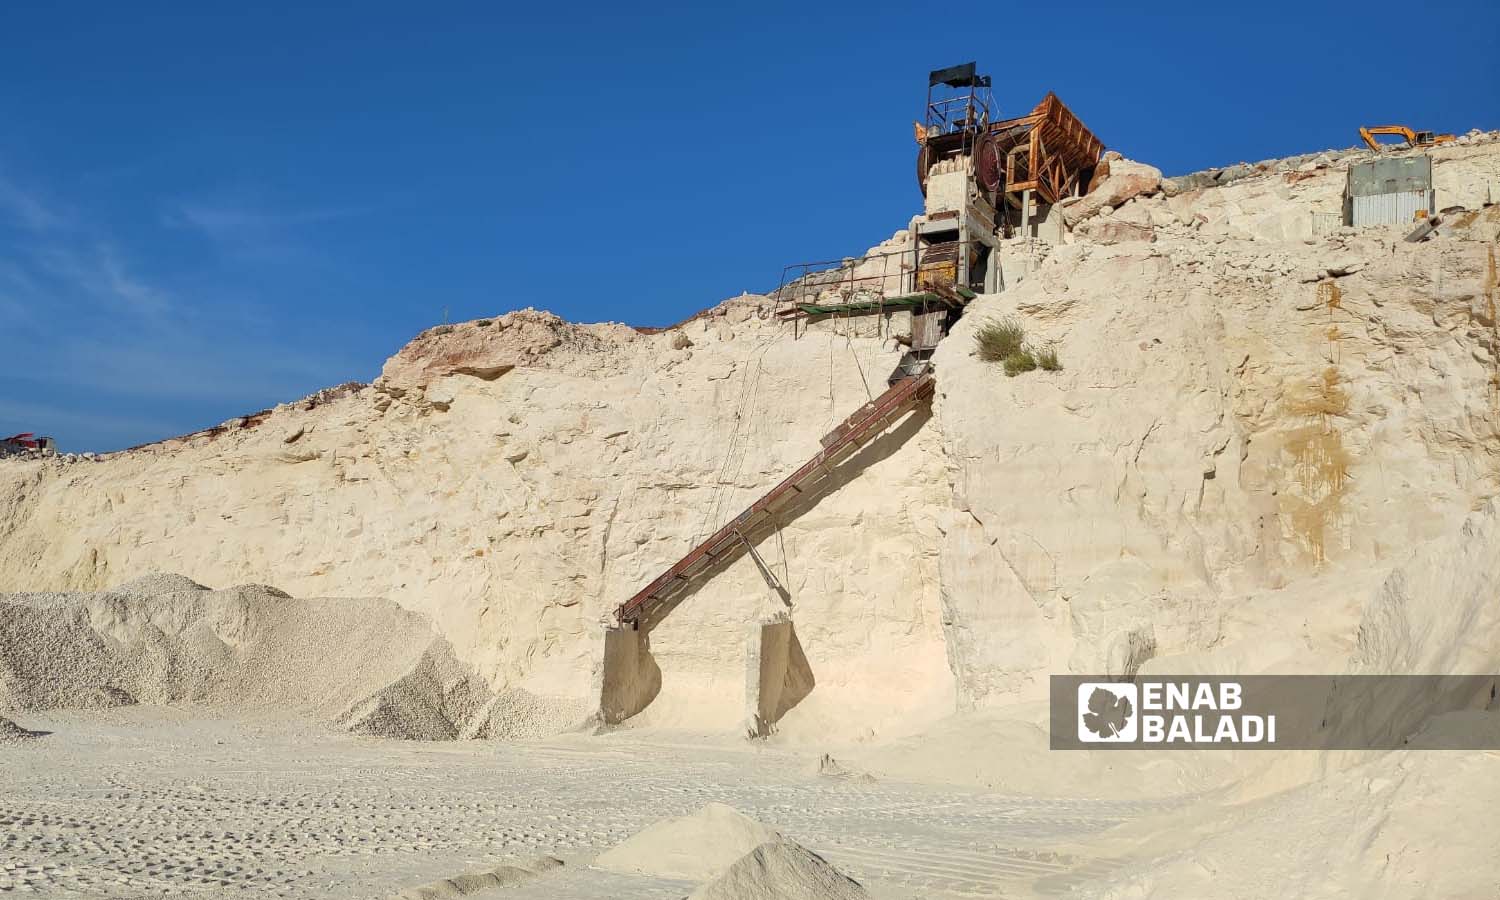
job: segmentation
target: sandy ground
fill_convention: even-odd
[[[727,803],[816,851],[881,897],[1052,896],[1080,879],[1108,874],[1106,861],[1050,853],[1049,847],[1085,840],[1110,826],[1171,809],[1170,803],[1033,798],[939,786],[817,775],[815,754],[768,747],[694,745],[671,735],[568,736],[534,744],[405,742],[337,733],[322,724],[219,717],[197,710],[138,707],[102,711],[26,713],[23,724],[48,736],[0,747],[0,893],[51,896],[221,895],[229,891],[276,897],[379,897],[542,852],[565,860],[565,866],[502,893],[508,898],[683,897],[695,884],[610,872],[588,865],[599,854],[652,823],[697,811],[711,801]]]

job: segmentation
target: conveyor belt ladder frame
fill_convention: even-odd
[[[824,449],[761,497],[748,508],[703,541],[616,609],[615,616],[619,624],[632,623],[637,625],[653,603],[665,602],[679,589],[694,579],[719,556],[743,540],[749,546],[747,534],[769,521],[777,501],[801,495],[831,474],[831,467],[872,438],[890,422],[930,395],[936,385],[931,368],[916,376],[898,382],[874,400],[862,406],[824,439]]]

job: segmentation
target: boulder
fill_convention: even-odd
[[[1061,208],[1061,214],[1065,223],[1071,228],[1083,221],[1096,215],[1106,207],[1116,207],[1135,197],[1151,195],[1161,188],[1162,179],[1160,170],[1148,165],[1121,158],[1108,160],[1108,175],[1099,181],[1098,185],[1078,202]]]
[[[1156,238],[1155,230],[1148,224],[1139,224],[1114,218],[1099,218],[1082,224],[1079,233],[1098,243],[1107,245],[1131,242],[1154,242]]]

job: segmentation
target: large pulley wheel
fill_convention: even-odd
[[[926,197],[929,173],[933,160],[933,154],[930,146],[926,143],[921,143],[918,148],[916,164],[917,168],[917,179],[922,195]]]
[[[989,133],[982,132],[976,136],[972,151],[972,164],[975,182],[986,196],[993,201],[997,197],[1004,180],[1004,173],[997,143]]]

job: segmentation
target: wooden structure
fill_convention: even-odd
[[[1024,191],[1034,191],[1041,202],[1049,205],[1074,194],[1084,192],[1105,146],[1068,108],[1054,93],[1050,92],[1028,115],[991,123],[989,130],[996,143],[997,152],[1005,159],[1004,195],[1009,205],[1020,208]]]

